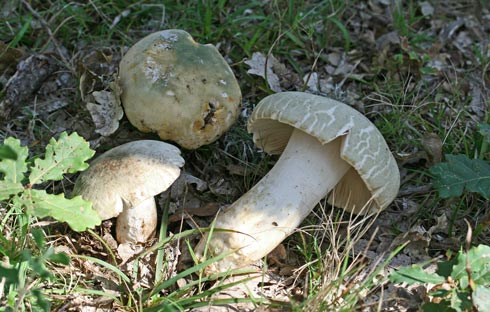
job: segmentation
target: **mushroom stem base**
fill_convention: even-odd
[[[155,230],[157,225],[157,213],[156,204],[154,198],[150,197],[142,202],[136,207],[127,207],[126,203],[122,213],[117,217],[116,231],[116,235],[118,243],[139,243],[146,242],[151,236],[155,234]]]

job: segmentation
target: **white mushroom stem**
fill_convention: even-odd
[[[312,210],[334,187],[349,169],[350,165],[340,158],[340,139],[336,139],[328,144],[323,145],[315,138],[299,130],[294,130],[284,151],[271,171],[248,192],[217,216],[215,229],[230,229],[234,232],[214,232],[209,243],[207,254],[211,256],[218,255],[231,249],[239,249],[235,253],[214,264],[207,269],[209,273],[243,266],[264,257],[297,228],[297,227]],[[203,237],[196,248],[197,255],[203,257],[206,247],[207,237]]]
[[[116,230],[116,236],[118,241],[122,243],[137,243],[146,242],[155,232],[157,224],[157,213],[156,204],[154,198],[150,197],[134,207],[128,207],[128,203],[124,203],[124,207],[123,210],[117,219]]]

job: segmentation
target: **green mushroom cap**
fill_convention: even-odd
[[[121,99],[127,118],[135,127],[144,132],[156,132],[162,140],[170,140],[187,149],[194,149],[217,140],[235,121],[238,115],[241,101],[241,91],[232,70],[214,46],[210,44],[203,45],[196,43],[188,33],[181,30],[171,29],[150,34],[131,47],[120,62],[119,81],[123,91]]]

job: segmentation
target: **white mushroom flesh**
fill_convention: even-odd
[[[349,169],[350,165],[340,158],[341,137],[323,145],[315,137],[295,128],[284,151],[271,171],[248,192],[239,199],[232,205],[220,213],[216,219],[215,228],[233,230],[233,232],[214,232],[208,246],[206,246],[207,237],[203,238],[196,248],[196,253],[200,258],[205,254],[215,256],[227,251],[236,249],[236,252],[218,262],[214,263],[207,269],[209,273],[222,271],[242,266],[264,257],[297,228],[301,221],[310,213],[317,203],[329,193]]]
[[[145,242],[152,236],[155,234],[155,230],[157,226],[157,209],[155,201],[153,197],[151,197],[143,201],[133,208],[127,204],[117,219],[116,228],[116,237],[119,242],[132,243]]]

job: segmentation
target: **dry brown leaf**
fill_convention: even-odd
[[[173,214],[169,216],[168,221],[170,223],[179,221],[183,218],[187,218],[192,216],[196,216],[205,217],[213,216],[217,213],[221,206],[217,203],[208,203],[203,206],[198,208],[183,208],[179,209]]]
[[[391,244],[391,246],[400,246],[407,242],[407,244],[398,256],[407,255],[409,260],[411,264],[415,263],[419,263],[427,260],[431,257],[428,256],[428,248],[431,241],[430,233],[421,226],[419,225],[413,227],[408,231],[399,235],[395,238]]]
[[[110,233],[106,233],[102,238],[111,249],[113,250],[117,249],[117,242],[114,238]]]
[[[282,244],[280,244],[275,248],[267,255],[267,259],[269,263],[279,265],[277,266],[282,266],[287,256],[287,252],[285,246]]]
[[[119,126],[119,121],[124,115],[120,99],[121,90],[119,86],[116,82],[110,83],[111,91],[94,91],[91,95],[96,103],[87,102],[86,106],[92,117],[94,123],[96,127],[95,131],[103,136],[109,136],[117,130]]]
[[[15,48],[10,47],[7,43],[6,45],[3,41],[0,41],[0,72],[3,72],[8,69],[10,71],[14,71],[15,67],[22,57],[24,57],[25,53],[23,50]]]
[[[276,92],[281,92],[280,80],[274,71],[273,68],[276,64],[280,64],[278,60],[271,54],[266,57],[262,53],[258,52],[254,52],[251,59],[244,62],[251,68],[246,73],[259,76],[266,79],[270,89]]]
[[[130,259],[143,250],[143,246],[135,245],[131,243],[123,243],[118,246],[117,251],[119,256],[122,260],[122,261],[121,265],[125,263]]]
[[[181,197],[186,196],[188,187],[190,185],[194,185],[196,190],[202,192],[207,190],[208,186],[206,182],[186,172],[182,172],[176,181],[172,184],[171,189],[171,198],[176,199]]]
[[[245,166],[233,164],[229,164],[225,166],[229,174],[233,175],[246,176],[247,174],[247,167]]]
[[[422,147],[427,154],[427,165],[430,166],[434,165],[442,161],[442,156],[443,156],[442,152],[443,142],[437,134],[433,133],[427,133],[422,137],[421,142]]]
[[[115,59],[112,50],[108,48],[102,48],[90,52],[79,61],[79,70],[80,74],[79,89],[83,101],[86,101],[86,96],[96,90],[101,90],[105,88],[106,84],[106,80],[111,78],[114,73],[116,73],[118,64]]]
[[[434,233],[439,232],[447,232],[448,226],[448,221],[446,215],[447,214],[442,214],[441,216],[435,217],[436,223],[435,225],[431,226],[427,232],[428,232],[428,234],[432,236]]]

